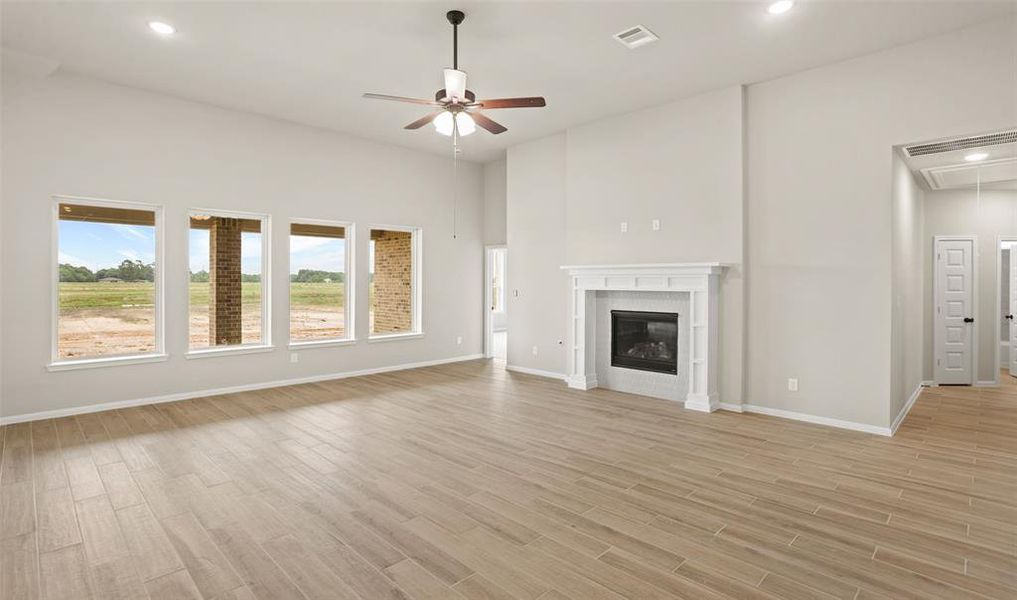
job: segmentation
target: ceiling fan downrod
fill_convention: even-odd
[[[459,10],[452,10],[447,12],[446,16],[448,21],[453,25],[453,69],[458,70],[458,26],[465,20],[465,13]]]

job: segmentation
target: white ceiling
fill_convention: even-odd
[[[765,2],[408,2],[320,3],[304,2],[103,2],[99,3],[1,2],[3,46],[58,61],[64,69],[115,82],[434,152],[449,152],[449,140],[430,130],[404,131],[401,126],[424,114],[424,107],[363,100],[363,91],[425,97],[441,86],[441,69],[451,62],[451,29],[443,14],[450,8],[462,8],[468,16],[460,31],[460,67],[469,73],[469,86],[481,97],[544,95],[549,107],[488,112],[510,130],[499,136],[479,132],[463,140],[465,158],[482,162],[499,157],[508,146],[563,130],[570,126],[726,86],[761,81],[982,22],[1016,11],[1014,2],[869,2],[800,0],[785,16],[768,15]],[[639,23],[659,34],[660,42],[628,51],[610,36]],[[167,21],[178,28],[176,36],[161,39],[145,26],[151,20]]]

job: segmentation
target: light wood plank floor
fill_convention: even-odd
[[[422,599],[815,598],[1017,598],[1017,385],[991,389],[939,388],[925,392],[893,440],[755,415],[690,413],[668,402],[600,390],[584,393],[567,390],[558,382],[505,372],[489,362],[478,362],[179,402],[4,427],[0,490],[0,598]]]

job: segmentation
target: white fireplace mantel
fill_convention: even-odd
[[[721,263],[660,263],[654,264],[602,265],[574,265],[560,267],[569,273],[571,284],[571,311],[569,371],[567,381],[568,387],[585,390],[597,387],[595,348],[595,291],[609,291],[685,292],[689,294],[690,329],[689,334],[688,390],[685,403],[687,409],[709,412],[716,410],[719,405],[718,383],[719,377],[719,280],[727,265]]]

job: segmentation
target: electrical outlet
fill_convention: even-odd
[[[628,223],[624,221],[620,223],[620,232],[623,233],[627,233],[628,229]]]
[[[787,381],[787,385],[788,391],[797,392],[799,388],[799,383],[797,378],[789,378]]]
[[[295,352],[291,352],[293,353],[290,353],[290,362],[293,363],[298,363],[299,361],[299,354]]]
[[[659,219],[653,219],[651,222],[651,226],[653,231],[659,231],[661,227],[661,224]]]
[[[456,341],[457,345],[462,345],[463,341],[463,337],[461,336],[457,336]]]
[[[534,345],[532,348],[532,354],[533,356],[537,356],[538,354],[538,346]]]

